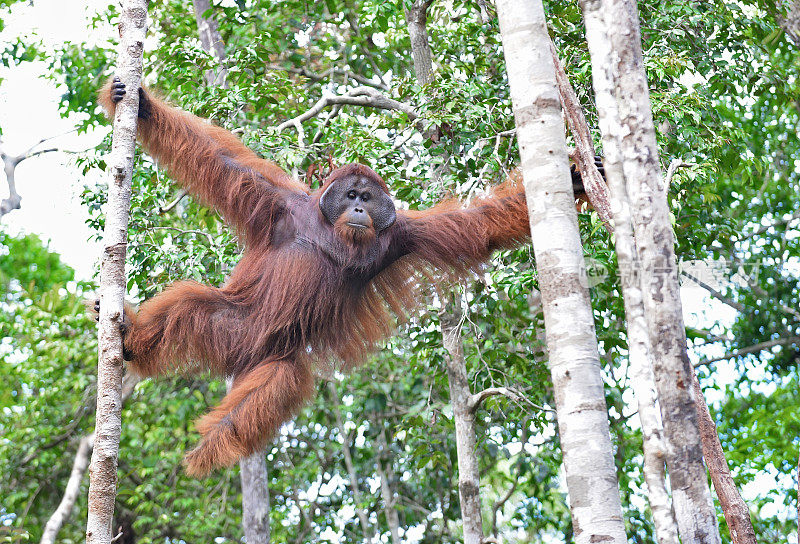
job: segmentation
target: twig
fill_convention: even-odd
[[[191,234],[198,235],[206,237],[209,242],[210,246],[215,246],[213,238],[210,234],[202,231],[196,230],[188,230],[180,229],[175,227],[167,226],[154,226],[146,229],[149,230],[166,230],[173,231],[177,232],[181,234]]]
[[[701,280],[686,271],[682,271],[682,275],[689,279],[707,291],[712,297],[743,313],[746,309],[744,305],[726,296]]]
[[[706,365],[719,361],[738,357],[749,354],[758,352],[777,346],[781,346],[795,344],[800,344],[800,337],[787,337],[761,342],[754,345],[727,353],[723,356],[707,359],[695,364],[695,368]]]
[[[168,212],[172,210],[188,193],[184,188],[178,191],[178,195],[172,202],[165,206],[160,206],[158,214],[163,214]]]

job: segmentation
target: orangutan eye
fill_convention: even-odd
[[[361,195],[361,197],[362,201],[366,202],[367,201],[371,198],[371,194],[367,192],[366,192]]]
[[[357,193],[353,190],[352,190],[347,193],[347,198],[353,200],[357,197]]]

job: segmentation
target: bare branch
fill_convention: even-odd
[[[197,230],[186,230],[168,226],[154,226],[147,229],[148,230],[164,230],[173,231],[178,233],[182,235],[188,234],[192,234],[202,236],[206,238],[211,246],[216,246],[212,236],[209,233]]]
[[[469,400],[468,409],[470,413],[474,414],[483,402],[483,401],[492,396],[501,395],[505,396],[513,400],[518,401],[522,400],[522,396],[513,389],[505,387],[495,387],[491,388],[488,388],[472,395]]]
[[[337,105],[350,105],[405,112],[411,121],[416,121],[415,125],[421,132],[424,128],[422,121],[415,109],[410,105],[392,99],[369,87],[357,87],[342,95],[336,96],[330,95],[324,96],[308,110],[302,114],[278,125],[277,130],[281,131],[291,126],[295,126],[317,115],[328,106]]]
[[[800,344],[800,337],[785,337],[758,343],[751,346],[730,352],[720,357],[711,358],[701,361],[694,365],[697,367],[704,366],[718,361],[736,358],[741,356],[766,350],[776,346],[781,346],[795,344]]]
[[[681,274],[709,292],[712,297],[741,312],[745,311],[745,306],[742,304],[726,296],[701,280],[686,271],[682,271]]]
[[[80,485],[89,463],[94,444],[95,434],[91,433],[80,439],[73,466],[72,471],[66,486],[61,502],[49,519],[46,524],[40,544],[51,544],[55,542],[57,535],[73,508],[80,490]],[[141,378],[132,374],[127,374],[123,381],[121,398],[123,403],[129,399]]]
[[[91,453],[93,448],[95,435],[93,433],[83,437],[80,441],[71,472],[63,497],[55,511],[49,519],[46,524],[40,544],[53,544],[60,529],[64,522],[68,517],[74,506],[80,490],[80,484],[88,467]]]
[[[162,214],[166,213],[170,211],[188,194],[185,189],[181,189],[178,193],[177,197],[170,203],[165,206],[160,206],[158,213]]]

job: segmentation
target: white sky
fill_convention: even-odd
[[[99,257],[100,245],[88,241],[90,231],[84,224],[85,211],[81,209],[79,195],[85,179],[73,165],[71,155],[55,152],[28,159],[19,164],[16,171],[17,192],[22,196],[21,209],[10,212],[1,219],[11,233],[26,232],[35,233],[50,241],[50,247],[62,255],[63,260],[75,268],[79,279],[90,279],[94,262]],[[3,130],[3,143],[8,154],[21,153],[44,137],[60,135],[72,129],[74,124],[58,114],[58,99],[61,92],[53,82],[40,78],[46,68],[44,63],[24,63],[10,68],[0,67],[0,126]],[[37,0],[33,6],[23,3],[15,5],[10,16],[5,17],[6,27],[0,35],[0,42],[9,41],[15,37],[36,34],[49,46],[69,41],[80,42],[87,40],[88,22],[86,12],[104,7],[109,2],[94,0],[80,2],[73,0]],[[80,136],[73,133],[45,143],[43,147],[58,147],[71,150],[82,150],[98,143],[109,129],[104,128],[94,133]],[[4,176],[0,183],[0,199],[8,196]]]

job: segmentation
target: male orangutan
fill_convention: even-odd
[[[215,468],[228,465],[264,446],[314,393],[313,365],[333,359],[346,369],[363,360],[379,341],[391,334],[396,317],[401,317],[414,305],[415,271],[432,266],[446,272],[463,272],[481,265],[495,249],[519,245],[530,235],[523,185],[510,179],[467,207],[456,201],[447,201],[423,212],[396,210],[385,182],[368,167],[355,163],[334,170],[316,192],[291,178],[274,163],[258,157],[230,133],[170,106],[140,89],[138,135],[145,150],[189,191],[217,210],[238,230],[247,248],[226,284],[221,289],[189,281],[177,283],[142,304],[138,312],[127,310],[123,351],[131,369],[142,376],[209,370],[216,375],[233,376],[233,387],[223,401],[196,424],[203,439],[185,458],[188,474],[204,475]],[[110,113],[127,90],[117,77],[101,90],[100,101]]]

